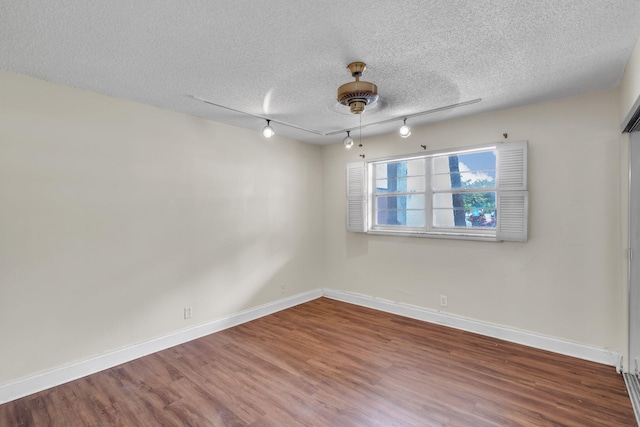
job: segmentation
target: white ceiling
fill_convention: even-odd
[[[380,101],[362,115],[363,136],[396,131],[405,116],[480,98],[478,103],[412,118],[407,123],[416,125],[616,87],[640,33],[640,2],[636,0],[467,0],[357,1],[233,0],[4,0],[0,8],[0,65],[2,69],[259,131],[265,122],[253,116],[268,118],[325,134],[359,127],[359,118],[335,100],[338,86],[353,80],[345,67],[352,61],[365,61],[368,66],[362,79],[379,85]],[[339,143],[345,134],[323,136],[274,123],[278,135],[315,144]],[[204,99],[249,115],[206,104],[194,98]],[[395,118],[399,121],[382,125],[365,125]]]

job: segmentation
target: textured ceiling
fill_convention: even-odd
[[[502,0],[369,1],[365,2],[272,0],[268,1],[158,0],[4,0],[0,9],[0,65],[2,69],[259,131],[265,122],[255,116],[268,118],[325,134],[358,127],[360,118],[335,102],[336,89],[353,79],[345,68],[351,61],[364,61],[368,66],[362,79],[379,85],[380,101],[362,115],[363,136],[395,131],[405,116],[480,98],[481,102],[411,118],[409,124],[416,125],[609,88],[617,86],[640,32],[640,2],[636,0]],[[315,144],[340,143],[344,134],[324,136],[277,124],[273,125],[279,135]],[[204,103],[197,98],[251,114],[247,115]],[[396,118],[398,122],[369,126],[365,125]]]

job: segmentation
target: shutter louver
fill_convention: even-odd
[[[496,236],[497,240],[508,241],[518,241],[525,242],[528,238],[528,202],[527,179],[527,141],[522,142],[504,143],[497,145],[497,167],[498,171],[497,190],[497,208],[498,214]]]
[[[497,239],[509,241],[527,241],[528,192],[524,191],[502,191],[498,193],[498,204]]]
[[[347,231],[354,232],[366,232],[366,227],[365,180],[365,166],[363,162],[347,163],[347,195],[346,212]]]
[[[508,191],[509,190],[527,190],[527,142],[515,142],[498,145],[498,154],[497,163],[498,173],[498,186],[500,190]]]

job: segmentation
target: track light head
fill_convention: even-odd
[[[343,144],[344,142],[345,149],[351,149],[354,144],[354,140],[350,137],[350,131],[345,131],[347,132],[347,136],[343,139]]]
[[[407,119],[405,118],[404,120],[404,124],[400,127],[399,132],[402,138],[406,138],[410,136],[411,134],[411,128],[405,124]]]
[[[266,119],[267,125],[262,129],[262,133],[264,137],[268,139],[274,136],[275,134],[274,128],[270,126],[270,120]]]

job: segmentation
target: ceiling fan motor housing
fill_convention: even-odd
[[[366,64],[362,62],[353,62],[347,67],[356,81],[347,83],[342,85],[338,88],[337,101],[342,104],[349,107],[352,114],[360,114],[364,112],[366,105],[375,103],[378,99],[378,89],[376,85],[372,83],[364,81],[360,81],[360,77],[366,68]]]

